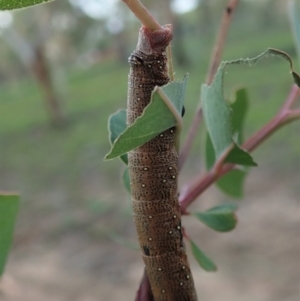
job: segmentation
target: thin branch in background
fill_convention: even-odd
[[[189,129],[186,140],[185,141],[181,149],[178,161],[178,167],[180,171],[185,163],[191,148],[196,136],[198,129],[203,117],[201,108],[197,109],[197,110],[193,120],[192,124]]]
[[[208,70],[206,79],[206,83],[210,85],[216,73],[218,67],[220,63],[226,40],[229,29],[233,15],[239,3],[239,0],[229,0],[229,1],[224,11],[218,35],[215,44],[213,53],[211,57],[211,61]],[[181,169],[185,162],[187,158],[191,148],[192,144],[195,139],[198,128],[200,123],[202,119],[202,111],[200,106],[197,110],[190,127],[187,136],[187,138],[182,148],[181,153],[179,157],[179,170]]]
[[[238,4],[239,4],[239,0],[230,0],[224,11],[222,19],[220,26],[220,28],[215,44],[208,71],[207,75],[206,82],[209,86],[211,84],[220,63],[226,40],[230,25],[232,20],[233,14],[236,9]]]
[[[245,142],[241,147],[250,153],[252,151],[264,141],[272,134],[280,128],[290,122],[300,119],[300,109],[296,109],[292,110],[289,108],[293,105],[300,93],[299,87],[293,85],[288,96],[280,110],[277,115],[262,128]],[[179,200],[182,214],[186,214],[186,210],[189,205],[200,195],[209,187],[213,184],[222,176],[227,173],[231,170],[235,168],[235,164],[226,164],[221,168],[214,168],[205,175],[199,178],[188,187],[185,188],[185,193],[180,195]],[[219,166],[218,162],[216,162],[215,166]],[[220,158],[220,160],[224,161],[224,158]]]

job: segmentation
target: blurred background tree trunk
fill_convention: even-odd
[[[52,82],[50,69],[47,63],[47,59],[46,59],[43,45],[39,45],[35,47],[34,52],[35,54],[34,59],[31,64],[31,69],[44,94],[45,104],[46,109],[48,113],[51,123],[55,126],[60,126],[64,123],[65,119],[62,113],[58,97],[56,93]]]

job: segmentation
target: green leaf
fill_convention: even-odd
[[[234,143],[233,147],[227,155],[224,161],[226,163],[232,163],[245,166],[257,166],[257,163],[255,163],[249,153],[242,149],[235,143]]]
[[[111,144],[112,145],[118,137],[121,134],[125,131],[127,127],[126,122],[126,110],[118,110],[118,111],[110,116],[108,122],[109,139]],[[123,154],[125,155],[120,156],[120,158],[127,166],[128,164],[128,158],[127,154]]]
[[[242,170],[231,170],[231,171],[221,177],[216,183],[217,187],[223,191],[225,193],[235,198],[239,198],[243,197],[243,193],[244,183],[247,173],[246,171]],[[207,136],[206,147],[206,162],[207,170],[209,170],[213,167],[215,160],[215,155],[211,140],[208,134]]]
[[[247,172],[242,170],[233,170],[228,173],[220,178],[216,183],[217,186],[224,192],[232,197],[236,198],[240,198],[243,197],[243,192],[244,182],[247,175]]]
[[[172,82],[162,87],[156,87],[152,93],[151,101],[147,107],[144,110],[142,115],[136,119],[134,123],[130,126],[115,140],[111,150],[105,157],[106,160],[115,158],[124,154],[146,143],[164,131],[176,125],[179,130],[180,130],[182,122],[181,118],[181,114],[186,86],[187,80],[187,75],[182,82]]]
[[[226,156],[225,161],[224,159],[222,160],[226,163],[234,163],[239,165],[250,166],[257,166],[257,165],[249,154],[240,148],[239,147],[238,145],[234,144],[232,149],[230,151]],[[215,152],[212,141],[211,140],[209,135],[207,135],[206,146],[206,152],[205,150],[206,156],[206,161],[207,169],[208,169],[212,168],[215,162]]]
[[[204,270],[209,272],[212,271],[216,271],[217,269],[217,267],[211,259],[205,255],[203,251],[191,240],[190,241],[189,239],[192,251],[192,252],[195,258],[199,264]]]
[[[231,118],[231,109],[230,107],[223,97],[223,70],[219,68],[218,72],[211,86],[205,85],[202,86],[201,97],[203,104],[203,114],[205,123],[210,137],[217,160],[222,159],[226,155],[227,162],[244,165],[256,166],[256,164],[248,153],[237,146],[233,138],[234,134],[232,131]]]
[[[288,61],[290,65],[291,72],[294,80],[297,85],[300,86],[300,76],[293,70],[293,66],[291,58],[286,53],[279,50],[273,49],[270,48],[260,55],[251,59],[241,59],[222,62],[214,79],[210,86],[206,85],[202,85],[201,97],[203,104],[203,114],[207,129],[210,136],[217,160],[223,160],[226,162],[243,165],[256,166],[256,164],[248,153],[240,148],[237,144],[234,138],[234,133],[232,129],[230,120],[231,110],[228,104],[223,97],[223,81],[225,69],[229,64],[242,64],[253,65],[262,58],[266,56],[278,56]]]
[[[205,151],[206,166],[207,170],[210,170],[213,166],[215,162],[215,153],[212,142],[209,135],[207,134],[206,138]]]
[[[230,105],[232,110],[231,121],[231,126],[233,135],[237,136],[237,141],[239,145],[243,143],[243,130],[245,118],[249,103],[246,89],[238,89],[235,94],[235,101]],[[241,198],[243,195],[243,186],[247,172],[243,170],[233,170],[221,177],[215,184],[225,193],[233,197],[237,198]],[[215,154],[213,146],[209,135],[207,135],[206,146],[206,164],[208,171],[212,168],[215,162]]]
[[[244,123],[249,101],[248,102],[247,92],[244,88],[236,91],[235,98],[234,102],[230,105],[231,109],[231,124],[232,134],[237,137],[237,143],[240,145],[243,141],[243,131]],[[207,135],[206,146],[206,165],[208,170],[212,168],[215,162],[215,153],[212,142],[209,135]]]
[[[243,132],[245,119],[249,104],[248,96],[247,94],[247,90],[244,88],[240,89],[238,89],[235,94],[235,100],[230,106],[232,110],[231,121],[231,123],[233,135],[237,135],[237,142],[240,146],[244,141],[243,136]]]
[[[53,0],[0,0],[0,10],[10,10],[22,8],[39,4],[51,1]]]
[[[130,181],[129,173],[129,169],[126,167],[125,171],[124,171],[122,179],[123,181],[124,186],[128,192],[130,194],[131,194]]]
[[[235,228],[237,221],[234,211],[238,208],[235,204],[225,204],[223,205],[217,206],[208,210],[204,212],[197,213],[193,213],[193,215],[206,225],[211,228],[217,231],[224,232],[229,231]]]
[[[18,210],[19,204],[19,196],[15,195],[0,195],[0,276],[3,274],[5,265],[8,255],[12,241],[14,226]]]

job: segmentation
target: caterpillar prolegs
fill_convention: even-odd
[[[134,217],[143,258],[152,291],[156,301],[193,301],[197,300],[192,276],[184,247],[182,235],[180,208],[178,202],[177,180],[178,172],[178,157],[175,145],[175,134],[176,128],[170,128],[142,146],[128,153],[128,161]],[[127,121],[128,125],[132,124],[151,100],[151,93],[155,86],[161,86],[169,83],[166,49],[172,38],[171,29],[164,27],[160,30],[151,32],[142,26],[139,33],[138,43],[136,49],[129,58],[130,68],[128,87],[127,112]]]

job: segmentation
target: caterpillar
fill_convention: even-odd
[[[138,148],[128,153],[128,162],[133,208],[133,214],[143,259],[153,295],[156,301],[197,301],[193,279],[184,246],[181,225],[181,215],[178,200],[177,182],[178,172],[178,155],[175,146],[175,137],[176,127],[172,127]],[[149,103],[151,99],[151,94],[155,86],[163,86],[169,82],[166,48],[172,39],[172,31],[167,27],[152,32],[143,26],[139,32],[139,36],[136,49],[129,57],[130,70],[128,80],[127,111],[127,124],[131,125]]]

